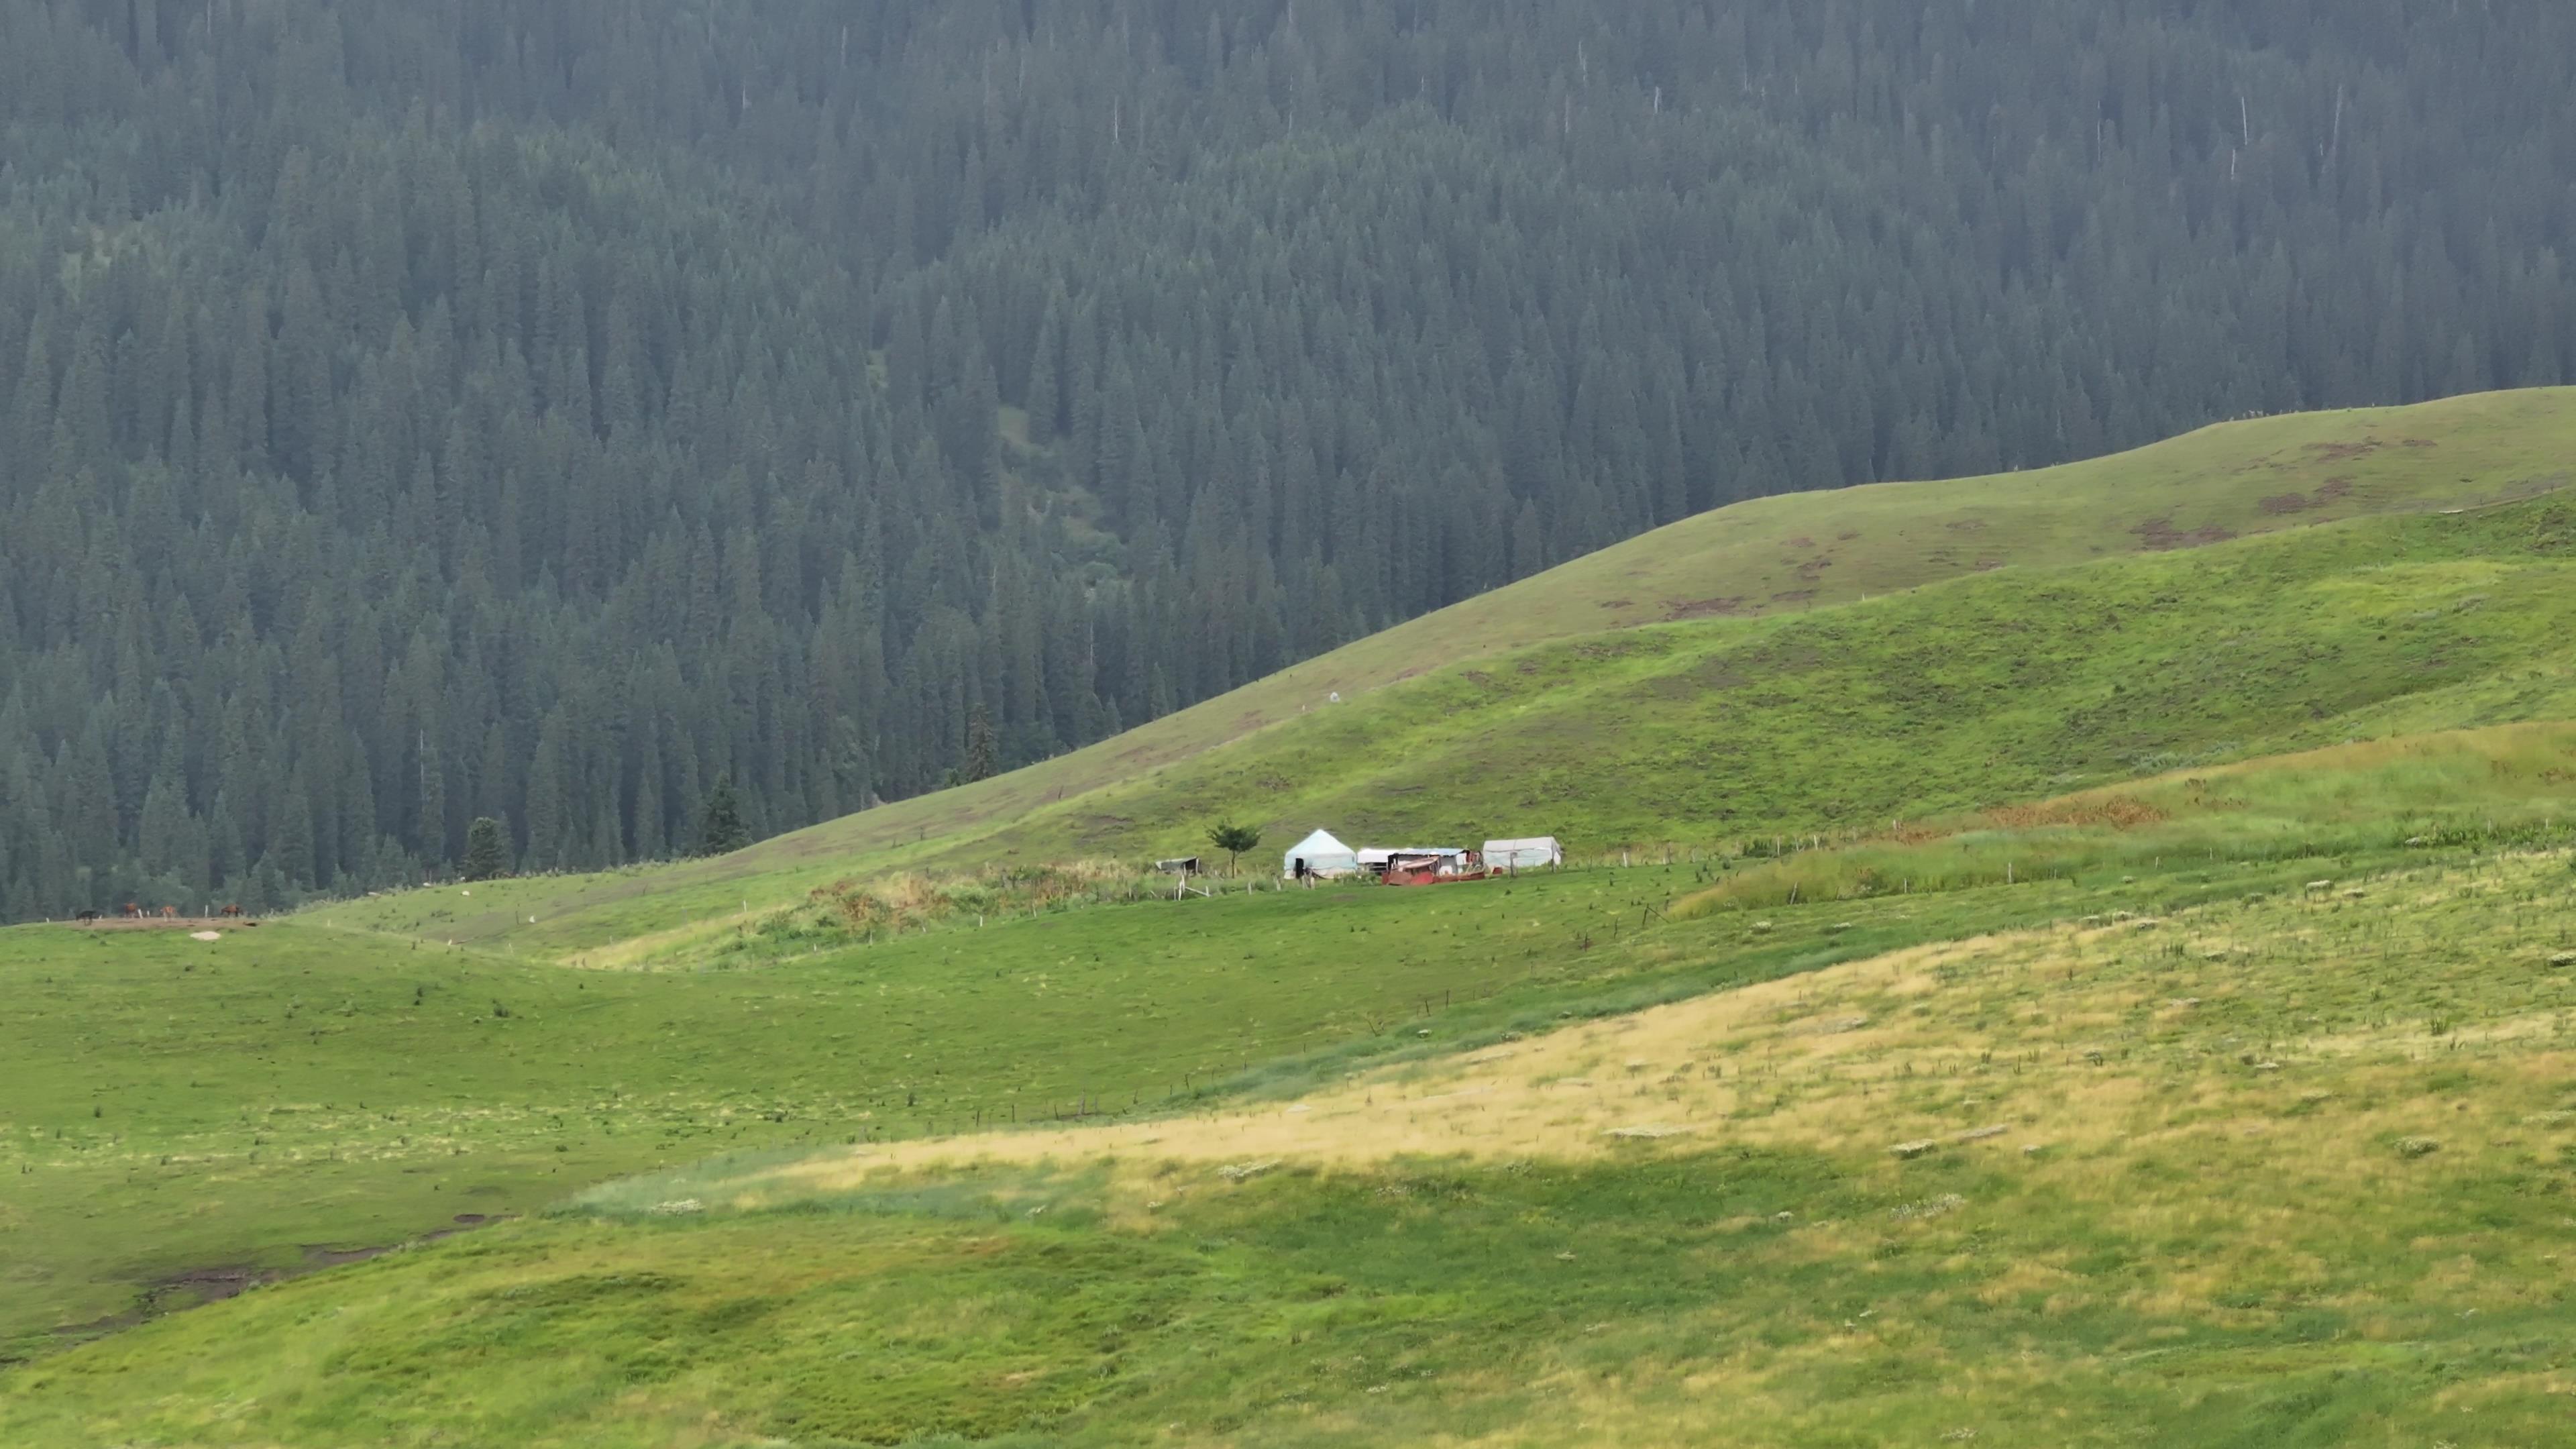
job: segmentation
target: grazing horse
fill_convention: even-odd
[[[76,913],[75,921],[86,923],[99,921],[102,917],[102,912],[94,909],[87,909]]]
[[[160,916],[166,920],[176,920],[179,914],[178,908],[173,905],[165,905],[159,909]]]
[[[123,905],[121,913],[125,918],[140,918],[142,914],[141,908],[137,903],[130,901]]]
[[[239,904],[226,904],[219,913],[223,918],[240,918],[245,914],[244,909]]]

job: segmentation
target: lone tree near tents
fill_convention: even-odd
[[[743,820],[729,777],[720,775],[704,806],[700,820],[697,853],[702,856],[716,856],[739,850],[750,843],[750,832]]]
[[[1262,837],[1258,828],[1238,825],[1228,820],[1219,822],[1208,829],[1207,838],[1215,848],[1226,851],[1229,855],[1229,875],[1238,874],[1239,855],[1257,848]]]
[[[497,820],[487,816],[476,818],[469,828],[461,874],[466,881],[481,881],[499,878],[508,873],[509,863],[502,828]]]

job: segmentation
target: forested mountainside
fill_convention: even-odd
[[[765,833],[1046,756],[1676,516],[1764,492],[2035,465],[2134,444],[2222,416],[2566,380],[2576,363],[2576,306],[2558,253],[2576,233],[2574,11],[2558,6],[2199,0],[1642,0],[1602,7],[1543,0],[869,0],[0,0],[0,917],[134,899],[276,901],[401,879],[455,860],[477,815],[503,819],[521,867],[596,866],[683,850],[719,777]]]

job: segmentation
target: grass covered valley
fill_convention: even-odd
[[[30,923],[0,933],[0,1442],[15,1446],[1401,1444],[2530,1445],[2562,1436],[2576,1380],[2576,507],[2570,394],[2548,391],[2241,423],[2063,471],[1760,500],[1678,523],[1058,760],[685,865],[435,886],[199,930]],[[1270,887],[1274,846],[1320,823],[1353,838],[1561,834],[1576,868],[1423,890]],[[1262,826],[1266,844],[1205,898],[1146,887],[1145,860],[1193,848],[1221,816]]]

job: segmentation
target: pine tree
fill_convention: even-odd
[[[465,853],[461,868],[461,879],[472,881],[496,879],[509,873],[505,835],[500,822],[488,816],[480,816],[473,821],[468,830]]]
[[[703,856],[723,855],[741,849],[750,843],[750,833],[742,818],[730,775],[720,774],[701,811],[697,839],[697,854]]]

